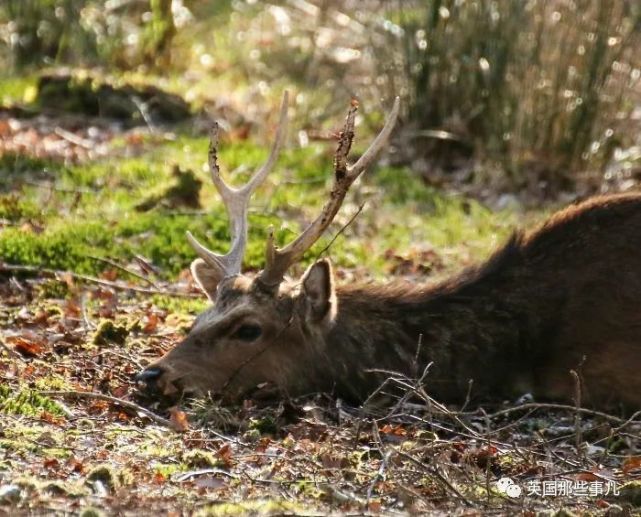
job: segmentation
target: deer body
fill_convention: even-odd
[[[380,135],[353,167],[346,166],[352,139],[356,106],[348,114],[335,157],[334,186],[321,214],[291,243],[279,250],[268,238],[265,267],[254,279],[240,273],[246,239],[247,209],[252,191],[264,180],[274,162],[284,131],[287,99],[285,95],[276,142],[266,165],[242,189],[229,188],[220,177],[217,162],[217,134],[212,135],[209,157],[213,180],[225,203],[231,221],[232,245],[228,255],[217,255],[187,235],[200,257],[192,265],[193,276],[215,305],[199,316],[186,339],[140,374],[138,380],[168,395],[180,391],[220,394],[226,398],[241,398],[268,385],[289,396],[320,391],[331,392],[354,401],[364,401],[392,371],[414,377],[430,365],[424,379],[427,393],[440,401],[462,403],[465,399],[512,398],[530,391],[538,399],[572,400],[578,390],[569,370],[576,370],[581,380],[581,402],[600,407],[641,408],[641,194],[597,198],[564,210],[529,235],[517,234],[488,261],[439,284],[418,286],[401,283],[335,287],[331,265],[326,259],[313,263],[299,282],[284,281],[284,274],[321,235],[334,218],[349,188],[390,135],[398,110],[398,99]]]
[[[427,392],[439,401],[463,403],[469,391],[468,380],[474,380],[470,394],[478,400],[490,397],[512,398],[530,391],[538,400],[572,400],[575,388],[568,370],[575,369],[583,379],[583,402],[605,407],[621,404],[638,409],[641,405],[641,234],[641,194],[597,198],[560,212],[538,230],[526,236],[517,234],[485,264],[468,270],[437,285],[412,287],[401,284],[337,288],[338,312],[335,326],[326,334],[326,362],[321,369],[331,377],[341,395],[362,400],[379,385],[384,374],[374,375],[366,370],[389,370],[411,375],[417,361],[419,369],[432,362],[426,380]]]

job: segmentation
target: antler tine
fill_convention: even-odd
[[[223,277],[236,275],[240,274],[247,240],[248,212],[251,195],[264,181],[276,162],[285,138],[287,126],[288,93],[286,90],[283,95],[278,126],[275,140],[267,160],[253,175],[249,181],[243,186],[238,188],[231,187],[222,179],[217,161],[218,137],[218,123],[214,124],[210,133],[210,141],[208,159],[212,180],[224,203],[230,221],[232,242],[230,250],[226,255],[220,255],[210,250],[197,241],[188,230],[186,237],[196,252],[207,264],[216,269]]]
[[[287,128],[287,113],[289,101],[289,94],[286,89],[283,94],[281,105],[278,125],[274,142],[268,158],[261,168],[257,170],[245,186],[240,189],[246,191],[248,196],[260,185],[261,185],[273,167],[277,159],[285,139]]]
[[[296,239],[281,249],[275,248],[272,234],[267,240],[266,255],[266,265],[259,277],[260,282],[268,289],[274,289],[281,283],[285,273],[290,266],[301,258],[306,251],[315,243],[332,221],[340,208],[350,186],[369,165],[387,141],[395,125],[400,107],[400,98],[396,97],[394,104],[383,128],[358,161],[351,167],[347,165],[347,159],[354,136],[354,124],[358,104],[353,102],[346,118],[344,126],[340,136],[334,160],[334,180],[328,201],[324,205],[320,214]]]

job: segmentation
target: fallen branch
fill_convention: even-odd
[[[150,279],[143,275],[129,269],[121,265],[117,262],[108,258],[104,257],[100,257],[92,255],[87,255],[88,258],[107,264],[125,273],[145,282],[147,284],[154,288],[157,288],[155,283]]]
[[[519,411],[541,409],[546,409],[561,410],[580,413],[591,416],[597,416],[619,424],[624,423],[627,425],[635,423],[641,424],[641,421],[631,421],[603,412],[570,405],[553,403],[528,403],[508,408],[487,415],[491,419],[501,416],[507,415]],[[466,415],[472,415],[477,414],[477,412],[467,412]]]
[[[81,137],[61,127],[56,127],[54,130],[55,134],[56,134],[65,140],[73,144],[81,147],[88,150],[92,150],[96,147],[96,143],[90,140]]]
[[[68,271],[56,270],[37,266],[17,265],[4,263],[0,263],[0,272],[18,272],[36,274],[57,278],[63,276],[69,276],[77,280],[93,283],[103,286],[119,290],[127,290],[144,294],[158,294],[178,297],[195,298],[200,296],[194,293],[189,293],[153,288],[147,288],[119,283],[97,278],[92,276]]]
[[[170,420],[166,419],[139,405],[133,402],[127,401],[107,395],[93,392],[71,391],[50,390],[48,391],[40,391],[39,393],[45,396],[57,396],[73,398],[80,398],[100,400],[112,403],[126,409],[140,413],[154,422],[171,429],[176,429]]]
[[[190,471],[182,473],[172,476],[172,480],[178,482],[183,482],[191,480],[193,478],[209,474],[219,474],[234,479],[238,479],[240,476],[219,468],[205,468],[203,469]]]

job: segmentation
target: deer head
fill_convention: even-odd
[[[346,163],[353,139],[357,102],[352,103],[339,138],[334,160],[334,179],[330,194],[319,215],[297,238],[282,248],[275,247],[272,228],[267,239],[264,269],[253,278],[242,274],[241,267],[247,239],[247,215],[251,195],[264,180],[276,161],[284,140],[287,122],[288,92],[283,97],[278,128],[271,152],[265,164],[257,170],[246,185],[236,188],[229,186],[221,177],[217,160],[218,126],[214,125],[210,135],[209,164],[213,182],[226,208],[231,228],[231,249],[226,255],[215,254],[187,232],[187,237],[199,257],[191,265],[192,276],[214,305],[197,317],[190,332],[184,340],[137,376],[138,381],[167,395],[183,391],[201,394],[216,393],[228,398],[235,398],[260,385],[270,384],[276,387],[295,387],[310,371],[318,355],[323,353],[323,336],[331,327],[338,311],[331,266],[328,260],[320,260],[310,266],[299,281],[285,281],[285,274],[323,234],[337,213],[350,186],[369,165],[386,142],[395,124],[399,109],[399,101],[397,97],[383,128],[364,154],[351,166]]]

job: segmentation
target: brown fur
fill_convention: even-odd
[[[359,402],[381,383],[381,375],[366,371],[372,369],[394,370],[410,375],[420,336],[419,369],[432,362],[425,387],[438,401],[462,402],[468,390],[468,380],[473,379],[472,396],[477,399],[514,397],[529,391],[538,399],[570,401],[575,390],[569,369],[580,371],[584,401],[592,406],[641,408],[641,194],[598,197],[557,213],[538,229],[526,235],[517,233],[486,262],[437,285],[410,286],[404,283],[334,287],[330,265],[322,260],[311,267],[299,284],[284,284],[276,296],[260,288],[260,283],[239,275],[214,285],[201,276],[200,283],[216,304],[199,317],[187,338],[152,366],[163,369],[157,384],[166,393],[178,388],[199,392],[220,392],[231,398],[241,396],[261,383],[269,383],[290,394],[329,391]],[[251,343],[233,337],[240,327],[249,323],[260,326],[263,334]]]

